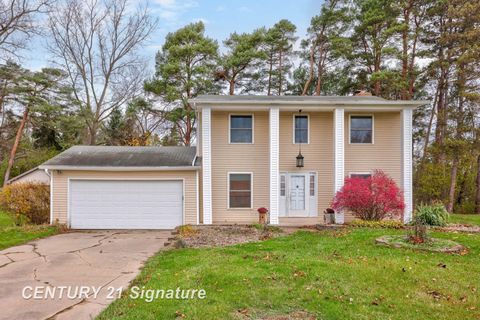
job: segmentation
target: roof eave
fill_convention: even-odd
[[[200,109],[204,106],[212,106],[233,107],[250,106],[255,105],[267,107],[274,106],[284,107],[295,106],[315,106],[321,108],[328,108],[343,107],[347,108],[364,107],[375,108],[384,107],[391,107],[414,108],[431,103],[429,100],[416,100],[380,101],[367,101],[347,102],[343,103],[328,101],[273,101],[249,100],[248,101],[228,100],[229,99],[215,101],[211,100],[197,100],[193,99],[192,101],[194,109]]]
[[[57,170],[86,171],[179,171],[198,170],[201,168],[198,166],[84,166],[62,165],[42,165],[38,167],[41,169],[53,170]]]

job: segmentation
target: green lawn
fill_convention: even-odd
[[[467,246],[471,251],[465,256],[380,247],[374,244],[375,238],[385,234],[398,234],[403,231],[353,228],[343,232],[325,231],[321,233],[298,232],[292,235],[262,242],[212,249],[182,249],[161,252],[151,259],[133,284],[146,289],[205,289],[208,297],[203,300],[175,300],[159,299],[149,303],[144,300],[128,298],[129,292],[124,292],[122,298],[114,302],[100,315],[98,319],[175,319],[175,315],[182,314],[188,319],[248,319],[303,310],[312,313],[320,319],[474,319],[480,318],[480,262],[480,234],[435,233],[436,236],[457,241]],[[234,318],[239,309],[248,314],[249,318]]]
[[[0,250],[16,245],[20,244],[36,239],[48,236],[57,233],[57,228],[52,226],[38,225],[40,226],[35,225],[15,226],[14,222],[10,216],[4,212],[0,211]]]
[[[449,222],[451,223],[462,224],[476,225],[480,225],[480,215],[476,214],[452,214],[451,213]]]

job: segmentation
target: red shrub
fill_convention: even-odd
[[[375,171],[374,175],[367,178],[357,177],[345,179],[345,183],[341,190],[337,192],[332,202],[332,207],[336,210],[347,210],[352,211],[355,216],[363,220],[381,220],[388,215],[394,216],[399,214],[403,215],[404,204],[403,195],[396,184],[393,179],[381,171]]]

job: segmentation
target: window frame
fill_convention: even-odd
[[[287,192],[287,175],[283,173],[282,173],[278,176],[280,176],[279,196],[282,197],[286,197]],[[283,196],[282,193],[282,183],[283,185]],[[283,179],[283,183],[282,181]]]
[[[253,172],[227,172],[227,209],[230,210],[252,210],[253,208]],[[250,207],[231,207],[230,204],[230,176],[233,174],[246,174],[250,175]]]
[[[352,175],[369,175],[371,178],[373,175],[373,173],[371,172],[349,172],[349,178],[352,178]]]
[[[307,113],[301,113],[303,114],[298,113],[294,113],[292,116],[292,131],[293,129],[292,135],[293,139],[292,141],[294,145],[305,144],[310,144],[310,115]],[[296,121],[295,123],[296,116],[306,116],[307,118],[307,142],[297,143],[296,142]]]
[[[317,180],[317,176],[316,172],[309,172],[309,197],[313,197],[317,196],[318,185]],[[313,195],[312,192],[312,180],[313,182]]]
[[[230,113],[228,119],[228,143],[231,144],[236,144],[243,145],[241,144],[247,145],[254,144],[254,122],[255,122],[253,113]],[[231,122],[232,116],[250,116],[252,120],[252,129],[251,127],[252,133],[252,138],[251,142],[232,142],[231,139],[231,130],[232,130],[231,126]]]
[[[349,133],[349,144],[356,145],[373,145],[374,143],[374,139],[375,135],[374,133],[375,123],[374,114],[349,114],[348,135]],[[372,121],[372,130],[371,128],[372,134],[372,139],[370,143],[366,142],[352,142],[351,138],[352,126],[352,117],[371,117]]]

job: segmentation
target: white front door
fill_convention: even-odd
[[[308,211],[306,197],[306,174],[290,174],[289,193],[289,216],[308,216]]]

